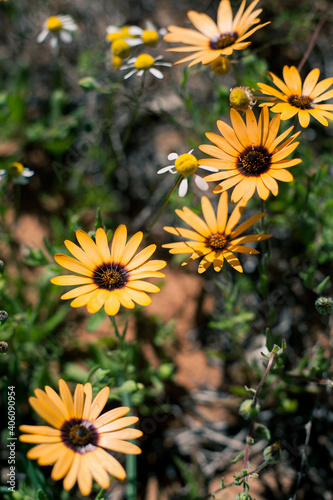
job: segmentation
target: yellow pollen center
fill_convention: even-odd
[[[208,240],[208,245],[212,248],[217,250],[225,248],[226,244],[227,244],[227,240],[223,235],[218,233],[218,234],[212,234]]]
[[[69,437],[73,445],[79,446],[83,446],[87,444],[91,441],[91,434],[87,428],[83,425],[78,424],[73,426],[69,433]]]
[[[124,59],[128,57],[130,53],[130,48],[128,44],[125,40],[121,39],[116,39],[112,44],[111,48],[112,50],[114,55],[119,57],[122,59]]]
[[[155,31],[149,30],[145,30],[142,35],[142,39],[145,45],[151,46],[155,46],[157,44],[159,37],[158,33]]]
[[[248,109],[252,109],[256,102],[253,97],[253,95],[249,87],[239,86],[240,87],[235,87],[231,89],[229,99],[231,107],[237,110],[244,111]]]
[[[58,17],[54,16],[51,17],[47,19],[47,29],[52,32],[55,33],[59,32],[63,26],[61,21],[60,21]]]
[[[186,176],[193,174],[197,169],[198,167],[198,162],[195,156],[187,153],[180,156],[176,159],[175,163],[175,167],[178,172],[183,175]]]
[[[15,178],[19,177],[22,173],[24,169],[24,167],[21,163],[15,162],[14,162],[9,166],[8,171],[8,175],[13,178]]]
[[[135,61],[134,65],[137,70],[147,70],[154,66],[155,61],[154,61],[153,57],[147,54],[142,54],[138,56],[136,61]]]
[[[238,34],[235,32],[232,32],[228,33],[222,34],[210,40],[209,44],[211,49],[214,50],[220,50],[228,47],[234,44],[238,38]]]
[[[113,269],[106,269],[101,275],[101,280],[103,284],[109,287],[110,286],[113,288],[118,286],[119,285],[123,282],[123,276],[117,271]]]
[[[288,102],[293,106],[303,110],[312,109],[312,100],[310,97],[301,95],[290,95],[288,98]]]

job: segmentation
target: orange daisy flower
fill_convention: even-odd
[[[157,271],[166,266],[166,262],[161,260],[149,260],[156,248],[155,244],[150,245],[137,254],[135,254],[143,238],[143,232],[138,232],[127,241],[127,230],[125,225],[120,225],[114,233],[110,251],[106,234],[102,228],[98,228],[96,232],[96,242],[86,233],[81,230],[76,231],[76,236],[81,248],[67,239],[65,245],[75,258],[62,254],[57,254],[53,257],[59,265],[78,274],[53,277],[50,281],[57,285],[80,285],[61,296],[62,300],[73,299],[70,306],[75,307],[87,306],[87,310],[91,313],[97,313],[103,306],[107,315],[116,315],[121,305],[132,310],[136,303],[145,307],[151,303],[151,299],[146,292],[155,293],[161,291],[157,286],[141,280],[152,277],[164,278],[164,274]]]
[[[243,269],[238,259],[233,253],[259,254],[256,249],[243,245],[244,243],[261,241],[269,238],[273,235],[267,234],[259,234],[240,236],[243,232],[263,217],[266,213],[261,213],[252,217],[241,224],[235,229],[246,204],[243,199],[237,204],[228,220],[228,196],[225,191],[220,197],[216,215],[208,197],[202,197],[201,202],[204,219],[202,219],[191,210],[184,206],[182,210],[176,210],[177,215],[186,223],[194,229],[195,231],[178,227],[164,227],[164,230],[177,236],[187,237],[187,241],[161,245],[165,248],[169,248],[170,254],[192,254],[182,265],[182,267],[199,258],[203,257],[199,265],[198,270],[200,274],[204,272],[213,264],[214,270],[217,272],[221,271],[224,263],[224,259],[236,270],[242,273]]]
[[[328,78],[318,82],[320,74],[320,70],[316,68],[311,71],[306,77],[302,87],[302,81],[299,73],[296,67],[292,67],[284,66],[283,71],[284,82],[277,77],[273,73],[268,72],[270,77],[279,90],[262,83],[257,84],[263,94],[267,94],[275,97],[275,101],[260,104],[260,106],[272,106],[271,109],[274,113],[281,113],[281,119],[286,120],[298,114],[299,121],[302,127],[306,128],[309,124],[311,115],[324,126],[328,126],[328,122],[326,118],[333,119],[333,104],[318,104],[333,97],[333,89],[327,91],[330,86],[333,85],[333,78]]]
[[[246,0],[243,0],[241,5],[234,19],[229,0],[221,0],[218,10],[217,17],[217,25],[211,18],[205,14],[201,14],[194,11],[189,11],[187,15],[192,23],[198,31],[178,27],[172,25],[168,27],[170,33],[164,36],[164,40],[168,42],[175,42],[188,43],[189,45],[168,49],[169,51],[182,52],[192,52],[194,53],[176,62],[175,64],[191,61],[189,66],[202,62],[205,65],[209,64],[222,55],[231,55],[234,50],[244,50],[251,42],[245,40],[256,31],[269,23],[262,24],[255,27],[248,31],[251,26],[261,21],[257,17],[262,11],[262,9],[253,10],[260,0],[254,0],[244,12]]]
[[[206,133],[207,138],[216,145],[202,145],[198,148],[216,159],[201,159],[199,163],[217,168],[221,171],[205,177],[205,181],[222,181],[214,190],[215,194],[235,186],[231,198],[231,202],[237,202],[242,198],[247,201],[251,198],[256,189],[260,198],[266,200],[271,191],[275,197],[278,193],[277,180],[288,182],[293,180],[292,174],[286,169],[300,163],[302,159],[287,159],[287,156],[295,150],[299,143],[293,141],[301,132],[296,133],[280,144],[289,134],[294,127],[291,127],[277,137],[280,123],[280,115],[276,115],[270,123],[268,109],[266,105],[261,112],[258,122],[252,110],[248,109],[246,113],[246,125],[237,110],[230,109],[230,116],[233,128],[222,121],[217,122],[218,128],[223,137],[214,133]]]
[[[60,378],[59,383],[60,396],[49,386],[45,386],[45,392],[39,388],[35,390],[35,397],[29,398],[29,402],[36,412],[53,427],[24,425],[20,426],[20,430],[25,433],[20,436],[19,440],[26,443],[33,443],[38,445],[29,450],[26,456],[30,459],[37,459],[39,466],[54,465],[51,475],[52,479],[57,480],[64,478],[63,483],[64,490],[71,490],[77,481],[82,495],[87,495],[91,492],[93,479],[104,489],[108,488],[110,484],[109,473],[122,481],[126,476],[126,472],[119,462],[110,454],[103,449],[129,454],[141,454],[140,447],[126,441],[143,436],[142,432],[128,427],[138,421],[137,417],[123,417],[129,412],[130,408],[126,407],[115,408],[99,416],[107,401],[110,391],[109,387],[104,387],[92,400],[92,387],[90,383],[83,384],[77,384],[73,398],[69,388],[65,381]]]

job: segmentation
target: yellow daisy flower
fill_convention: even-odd
[[[267,94],[275,97],[275,101],[260,104],[260,106],[272,106],[270,110],[276,113],[281,113],[281,119],[286,120],[298,114],[299,121],[302,127],[306,128],[309,124],[311,115],[323,125],[328,126],[328,122],[326,118],[333,119],[333,104],[318,104],[333,97],[333,89],[326,91],[333,83],[333,78],[328,78],[318,82],[320,74],[320,70],[316,68],[311,71],[306,77],[302,87],[302,81],[299,73],[296,67],[292,67],[284,66],[283,71],[284,82],[277,77],[272,73],[268,73],[273,82],[279,89],[279,91],[268,85],[261,83],[257,84],[263,94]]]
[[[226,191],[220,196],[216,216],[208,197],[201,197],[201,203],[204,220],[197,216],[193,211],[186,207],[181,210],[176,210],[177,215],[186,223],[194,229],[194,231],[178,227],[163,227],[166,231],[172,234],[189,239],[186,241],[161,245],[165,248],[169,248],[171,254],[192,254],[182,265],[183,266],[199,258],[203,257],[199,265],[198,270],[200,274],[206,271],[213,262],[214,271],[218,272],[222,269],[225,259],[233,268],[242,273],[243,269],[238,259],[233,252],[252,254],[260,253],[252,247],[244,246],[243,243],[261,241],[273,236],[269,234],[259,234],[244,236],[239,236],[248,228],[263,217],[266,213],[261,213],[252,217],[238,226],[238,228],[234,229],[240,218],[246,204],[243,199],[238,203],[230,216],[228,221],[228,197]]]
[[[86,305],[89,312],[94,314],[104,306],[106,314],[111,315],[117,314],[121,305],[127,308],[134,308],[135,303],[145,306],[151,304],[151,299],[146,292],[155,293],[161,291],[157,286],[142,280],[147,278],[154,277],[160,278],[165,277],[159,270],[166,266],[166,262],[161,260],[148,260],[157,248],[155,244],[150,245],[136,255],[135,254],[143,238],[143,232],[138,232],[127,241],[127,230],[125,225],[120,225],[114,233],[110,252],[105,231],[100,227],[96,232],[96,243],[88,234],[81,230],[76,231],[76,236],[81,248],[70,241],[66,240],[65,245],[75,258],[62,254],[56,254],[54,258],[58,264],[67,269],[76,273],[81,276],[71,275],[52,277],[51,282],[57,285],[81,285],[62,295],[61,300],[74,299],[71,303],[72,308]]]
[[[191,61],[189,67],[202,61],[202,64],[206,65],[211,63],[222,55],[231,55],[234,50],[244,50],[251,42],[245,40],[256,31],[269,23],[262,24],[255,27],[248,31],[251,26],[261,21],[256,17],[261,13],[262,9],[253,10],[260,0],[254,0],[244,12],[246,0],[243,0],[241,5],[234,19],[230,4],[230,0],[221,0],[217,14],[217,25],[211,18],[205,14],[200,14],[194,11],[189,11],[187,15],[192,23],[198,31],[190,29],[180,28],[176,26],[168,26],[169,32],[163,39],[168,42],[175,42],[188,43],[189,45],[168,49],[169,51],[182,52],[192,52],[194,53],[176,62],[175,64]]]
[[[35,397],[29,398],[29,402],[35,411],[52,426],[41,426],[21,425],[20,430],[24,433],[18,438],[21,442],[38,444],[27,452],[28,459],[37,459],[39,465],[54,465],[51,475],[52,479],[57,480],[64,478],[63,483],[64,490],[71,490],[77,481],[81,494],[86,496],[91,492],[93,479],[104,489],[108,488],[110,484],[109,474],[121,480],[127,476],[124,469],[114,457],[103,449],[129,454],[141,454],[140,447],[126,441],[142,436],[142,432],[128,427],[138,421],[137,417],[123,417],[129,412],[130,408],[126,407],[115,408],[99,416],[107,401],[110,391],[109,387],[104,387],[92,401],[92,387],[90,383],[83,384],[77,384],[74,394],[74,400],[66,382],[62,378],[59,382],[60,397],[50,386],[45,386],[45,392],[39,388],[35,390]]]
[[[257,189],[259,197],[265,200],[271,191],[275,197],[278,193],[278,181],[289,182],[293,180],[292,174],[286,169],[300,163],[302,159],[287,159],[285,158],[295,150],[299,143],[293,141],[301,132],[296,133],[280,144],[289,134],[294,127],[291,127],[277,137],[280,123],[280,115],[276,115],[270,122],[268,109],[266,105],[261,112],[258,123],[252,109],[247,109],[245,124],[239,113],[235,109],[230,109],[230,116],[233,128],[222,121],[217,122],[218,128],[223,137],[214,133],[206,133],[207,138],[216,145],[199,145],[200,150],[214,157],[216,159],[201,159],[199,163],[217,168],[222,171],[210,175],[204,178],[207,181],[222,181],[214,190],[215,194],[235,186],[231,198],[232,203],[239,201],[242,197],[247,202]]]

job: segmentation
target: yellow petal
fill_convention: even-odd
[[[93,421],[99,416],[107,402],[109,397],[110,389],[109,387],[105,387],[101,390],[100,390],[94,399],[90,407],[89,420]]]
[[[87,255],[93,262],[96,266],[100,265],[102,262],[102,260],[95,243],[94,242],[90,236],[85,232],[81,230],[77,230],[76,232],[76,236],[79,243],[84,251]]]
[[[82,264],[75,259],[71,257],[64,254],[57,254],[53,257],[59,265],[69,270],[85,276],[91,277],[92,275],[92,271],[93,269]]]
[[[187,14],[192,24],[202,33],[209,38],[213,38],[219,35],[219,31],[214,21],[210,17],[205,14],[200,14],[194,11],[189,11]]]
[[[113,316],[117,314],[119,310],[120,306],[120,302],[115,293],[111,293],[107,299],[104,306],[106,314]]]
[[[111,247],[111,261],[116,263],[120,263],[120,259],[125,247],[127,236],[127,231],[126,226],[122,224],[122,225],[118,226],[113,236]]]
[[[66,275],[62,276],[58,276],[51,279],[51,283],[62,286],[67,286],[82,285],[92,283],[92,279],[88,277],[79,276],[71,275]]]
[[[120,260],[123,266],[126,266],[127,264],[132,258],[136,252],[141,242],[143,237],[143,233],[141,232],[137,232],[136,234],[131,237],[125,246],[125,247],[121,256]]]
[[[131,271],[138,268],[148,260],[156,250],[156,246],[157,245],[153,244],[147,247],[140,252],[126,265],[126,269],[127,271]]]
[[[217,231],[217,222],[214,210],[212,206],[212,205],[207,197],[203,196],[201,200],[202,211],[207,225],[210,230],[211,233],[216,233]]]
[[[130,408],[128,407],[122,406],[124,407],[119,407],[111,410],[98,417],[94,424],[95,428],[100,428],[109,423],[115,421],[121,417],[122,417],[127,414],[130,410]],[[128,417],[131,418],[133,417]]]
[[[92,313],[96,313],[97,312],[104,306],[105,302],[109,296],[111,291],[102,289],[97,289],[92,295],[89,300],[87,304],[87,308],[88,312]]]
[[[74,451],[65,447],[65,448],[64,452],[60,455],[55,464],[52,470],[51,476],[53,480],[58,480],[62,478],[66,475],[70,468],[75,458],[75,454]],[[73,484],[74,485],[75,484],[75,480]]]
[[[106,471],[113,476],[121,480],[122,480],[126,477],[126,473],[124,469],[116,459],[111,455],[101,448],[97,448],[94,453],[99,459],[103,466]]]
[[[92,283],[90,284],[84,285],[73,289],[67,292],[61,296],[62,301],[63,300],[72,299],[82,295],[84,295],[90,292],[92,292],[98,288],[98,285]]]
[[[105,232],[102,228],[98,228],[96,232],[96,244],[99,252],[103,260],[103,261],[107,263],[110,262],[110,251],[108,243],[107,236]]]
[[[128,454],[141,454],[141,449],[137,446],[131,443],[124,441],[108,437],[108,435],[101,434],[99,438],[99,445],[104,448],[117,452]]]
[[[60,396],[66,407],[67,407],[70,418],[75,418],[74,409],[74,404],[72,395],[70,390],[66,382],[62,379],[60,379],[58,383],[59,384],[59,388]]]
[[[228,263],[236,270],[241,273],[243,273],[243,269],[237,257],[231,252],[224,251],[224,256]]]
[[[128,288],[129,293],[132,300],[138,304],[143,306],[147,306],[151,303],[151,299],[146,293]]]

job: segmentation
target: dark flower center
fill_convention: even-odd
[[[124,267],[120,264],[112,263],[104,263],[95,269],[92,277],[95,284],[101,289],[105,289],[111,291],[125,287],[128,281],[128,274]]]
[[[253,176],[258,177],[269,170],[271,163],[271,154],[269,154],[266,148],[262,146],[246,147],[245,151],[240,154],[238,158],[238,169],[241,174],[248,177]]]
[[[98,442],[98,433],[92,422],[85,420],[73,418],[64,422],[60,430],[61,432],[61,439],[64,445],[76,452],[84,453],[88,450],[85,449],[90,445],[97,446]]]
[[[216,50],[223,49],[232,45],[233,45],[238,38],[238,34],[235,32],[230,32],[232,33],[227,33],[219,35],[210,40],[209,45],[212,50]]]
[[[313,102],[311,98],[307,96],[297,95],[290,95],[288,98],[288,103],[297,108],[304,110],[308,109],[312,109],[312,102]]]
[[[220,250],[226,247],[227,243],[227,240],[224,235],[217,233],[218,234],[214,234],[209,237],[207,242],[209,247],[215,250]]]

